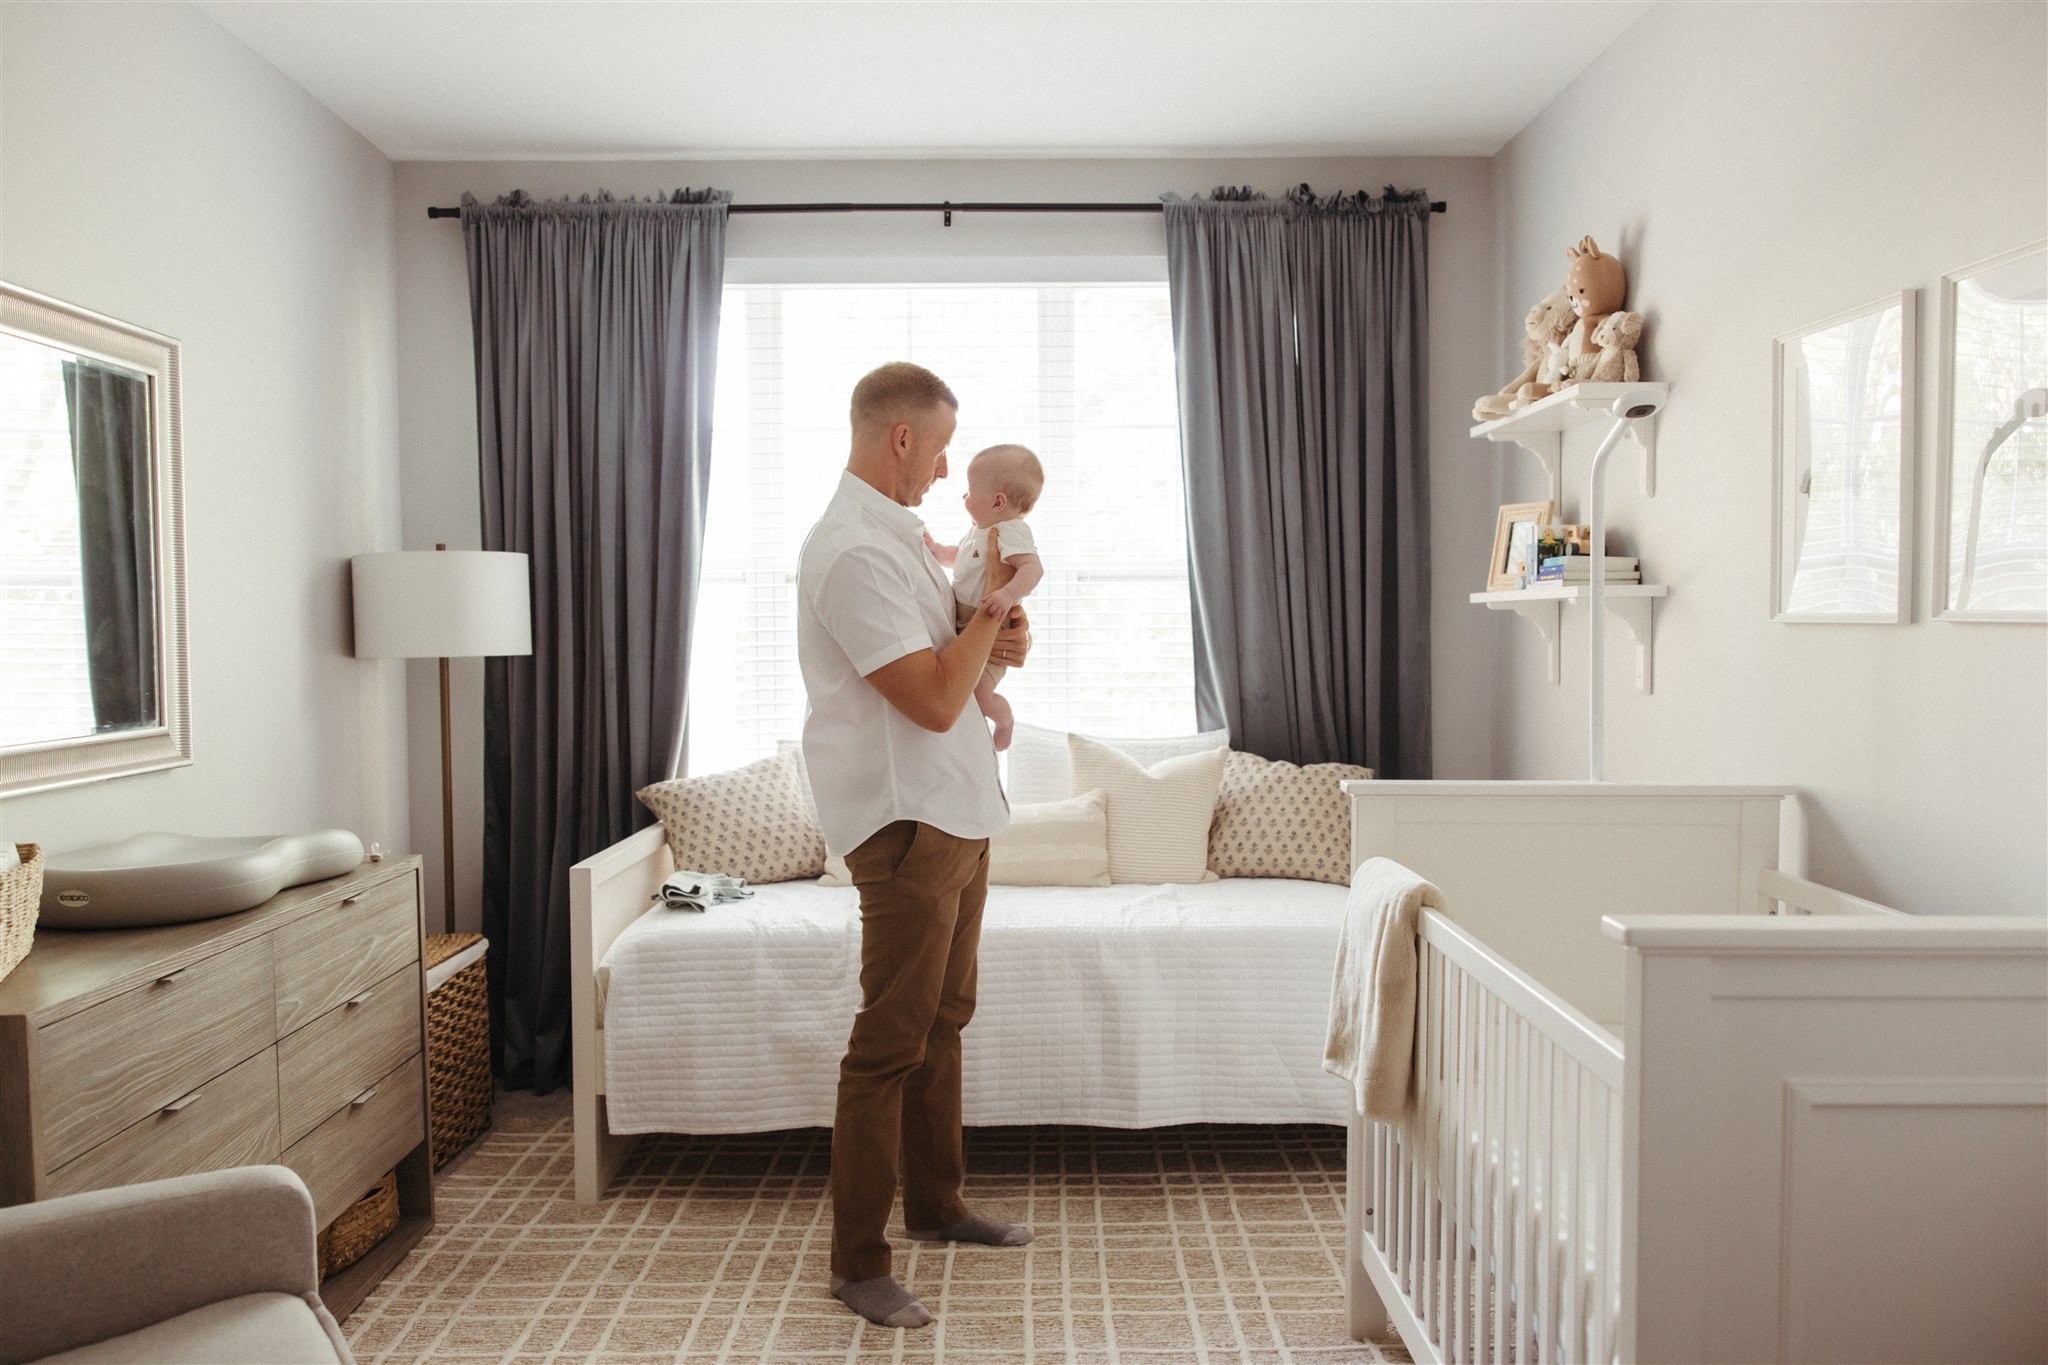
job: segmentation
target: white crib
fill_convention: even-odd
[[[1362,1339],[1394,1326],[1417,1361],[2041,1360],[2048,1344],[2048,924],[2037,917],[1908,917],[1774,870],[1799,861],[1796,810],[1774,789],[1570,784],[1373,782],[1352,784],[1354,860],[1387,855],[1438,882],[1450,913],[1422,917],[1414,1107],[1401,1125],[1351,1121],[1346,1279],[1352,1334]]]

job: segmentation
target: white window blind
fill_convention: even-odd
[[[0,465],[0,662],[0,746],[31,743],[94,733],[88,665],[77,491],[59,351],[14,338],[0,338],[0,446],[11,453]]]
[[[961,398],[960,424],[949,450],[950,472],[917,509],[938,541],[954,543],[970,525],[960,501],[967,459],[984,446],[1016,440],[1040,454],[1048,480],[1032,521],[1047,573],[1028,601],[1035,643],[1028,667],[1010,671],[1002,687],[1021,721],[1112,735],[1184,733],[1194,728],[1192,651],[1177,414],[1166,286],[1150,283],[1050,285],[736,285],[725,291],[704,566],[694,624],[689,705],[688,771],[715,772],[759,758],[800,734],[806,702],[795,653],[795,568],[801,543],[835,489],[848,449],[847,403],[856,380],[881,362],[906,358],[938,372]]]

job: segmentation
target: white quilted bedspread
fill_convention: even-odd
[[[1141,1128],[1188,1122],[1345,1122],[1346,1085],[1320,1069],[1336,945],[1347,892],[1342,886],[1284,880],[1230,879],[1201,885],[990,889],[981,941],[977,1013],[964,1034],[964,1117],[970,1125],[1065,1123]],[[758,887],[756,897],[699,914],[652,909],[617,938],[600,969],[609,1125],[613,1132],[727,1133],[831,1124],[838,1064],[858,1001],[859,928],[854,890],[796,882]]]

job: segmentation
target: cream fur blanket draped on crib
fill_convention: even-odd
[[[1354,872],[1336,959],[1323,1069],[1353,1083],[1355,1101],[1366,1117],[1389,1123],[1401,1120],[1409,1104],[1417,987],[1419,922],[1422,909],[1446,910],[1439,888],[1397,862],[1378,857],[1366,860]]]

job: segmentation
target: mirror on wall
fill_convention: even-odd
[[[187,709],[178,419],[178,346],[166,337],[0,282],[0,651],[0,795],[185,764],[191,757]]]
[[[1774,619],[1793,622],[1900,623],[1908,619],[1908,498],[1912,482],[1907,447],[1912,434],[1914,295],[1906,291],[1779,338],[1774,343],[1775,478],[1776,542],[1773,579]]]
[[[1937,484],[1944,500],[1937,524],[1937,611],[1949,620],[2048,621],[2048,243],[2039,243],[1943,277],[1941,458]]]

